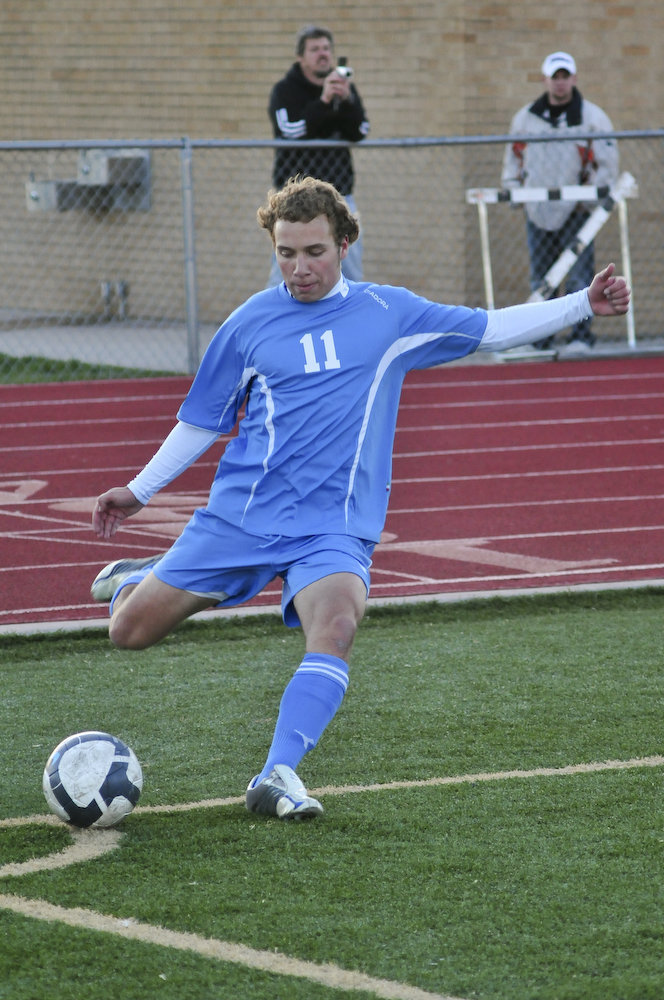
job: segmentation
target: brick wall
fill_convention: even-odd
[[[5,139],[168,137],[262,138],[270,135],[266,106],[269,88],[292,62],[294,34],[303,23],[320,20],[335,32],[338,53],[347,55],[370,116],[374,137],[499,133],[505,131],[513,111],[541,91],[539,67],[545,54],[557,48],[570,49],[578,61],[580,90],[607,110],[616,128],[660,127],[664,88],[664,6],[660,0],[642,0],[638,3],[558,0],[544,8],[526,3],[443,0],[408,4],[394,0],[317,3],[292,0],[286,7],[260,0],[194,0],[185,5],[164,0],[5,0],[0,4],[0,138]]]
[[[254,0],[103,0],[0,0],[0,140],[157,139],[258,139],[272,137],[266,109],[270,88],[292,63],[295,33],[306,22],[324,23],[335,32],[337,53],[348,57],[377,137],[488,135],[504,134],[516,109],[543,91],[539,68],[546,53],[563,47],[577,58],[581,92],[607,110],[617,130],[662,127],[664,7],[661,0],[640,0],[638,6],[598,0],[558,0],[544,9],[534,4],[447,0],[409,4],[392,0],[318,3],[293,0],[286,6]],[[68,314],[94,316],[101,310],[100,287],[105,278],[126,278],[131,288],[131,314],[180,320],[183,314],[180,172],[177,153],[153,154],[149,213],[33,212],[26,210],[26,182],[67,178],[75,173],[76,152],[39,154],[6,151],[0,172],[0,217],[4,222],[0,253],[0,315]],[[365,236],[365,277],[406,285],[440,300],[483,304],[477,213],[464,204],[464,187],[499,184],[502,143],[442,150],[356,150],[357,194]],[[270,245],[254,224],[256,206],[270,184],[271,150],[198,151],[194,162],[200,317],[208,323],[221,318],[267,279]],[[638,178],[642,195],[630,211],[630,231],[644,289],[656,288],[662,229],[660,146],[631,149],[621,144],[621,164]],[[510,210],[493,216],[492,233],[496,288],[504,301],[518,301],[528,290],[522,214]],[[611,244],[597,249],[601,259],[618,259]]]

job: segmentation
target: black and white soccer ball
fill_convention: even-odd
[[[79,827],[113,827],[132,811],[138,801],[143,785],[142,768],[134,752],[121,740],[104,732],[88,731],[73,735],[62,741],[53,751],[47,761],[43,776],[43,791],[50,809],[63,820]]]

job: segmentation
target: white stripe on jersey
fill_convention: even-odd
[[[382,380],[389,367],[397,357],[426,343],[448,336],[448,333],[434,332],[413,335],[396,340],[382,357],[377,367],[375,375],[369,390],[362,424],[358,438],[357,446],[349,478],[349,483],[344,506],[346,527],[348,525],[349,505],[353,490],[355,478],[375,399]],[[463,336],[456,332],[455,336]]]

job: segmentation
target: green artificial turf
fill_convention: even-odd
[[[15,763],[3,773],[0,816],[8,818],[45,812],[40,773],[53,746],[72,731],[103,728],[129,741],[144,766],[145,786],[138,810],[123,822],[121,847],[98,859],[50,871],[0,878],[0,892],[76,907],[356,971],[437,994],[495,1000],[661,1000],[664,977],[664,927],[662,766],[637,766],[542,776],[504,776],[504,772],[646,758],[661,754],[664,699],[659,635],[663,592],[653,589],[372,609],[361,626],[352,660],[350,686],[343,707],[299,772],[310,789],[336,786],[322,797],[325,816],[308,823],[291,824],[247,814],[242,802],[195,807],[195,802],[238,796],[263,762],[282,689],[300,660],[301,636],[270,616],[190,624],[151,650],[135,653],[113,650],[102,632],[2,638],[0,731]],[[23,1000],[79,989],[93,948],[96,984],[130,998],[305,997],[320,1000],[350,995],[347,991],[105,934],[39,921],[0,909],[0,999]],[[62,850],[67,827],[31,825],[0,827],[0,865]],[[357,791],[357,785],[417,782],[414,787]],[[145,812],[141,807],[192,804],[181,812]],[[430,783],[453,776],[471,776],[456,783]]]

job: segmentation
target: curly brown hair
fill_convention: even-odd
[[[346,236],[350,245],[359,237],[359,223],[338,191],[330,183],[313,178],[296,176],[291,178],[281,190],[271,190],[268,194],[266,203],[256,212],[259,226],[268,231],[274,241],[274,228],[277,221],[282,220],[290,222],[309,222],[321,215],[326,216],[329,221],[331,231],[337,245],[341,245]]]

